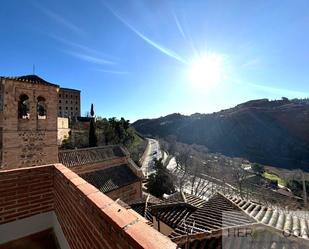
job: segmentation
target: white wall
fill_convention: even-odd
[[[49,212],[36,215],[23,219],[0,225],[0,245],[4,243],[18,239],[49,229],[53,229],[56,236],[61,249],[70,249],[69,245],[63,233],[60,225],[54,212]]]

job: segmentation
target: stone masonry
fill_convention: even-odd
[[[35,75],[28,75],[30,76],[14,77],[11,78],[5,77],[0,78],[1,99],[0,100],[2,108],[0,111],[0,135],[1,169],[8,169],[33,166],[58,162],[57,131],[58,86],[47,82]],[[20,116],[20,110],[21,96],[26,96],[27,100],[27,115]],[[45,107],[44,111],[39,113],[38,101],[42,101]]]

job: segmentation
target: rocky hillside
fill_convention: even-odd
[[[300,99],[289,100],[283,97],[282,100],[270,101],[267,99],[253,100],[236,106],[236,107],[211,114],[201,114],[197,113],[190,116],[186,116],[179,114],[173,114],[155,119],[145,119],[136,121],[133,125],[137,131],[145,135],[164,137],[171,135],[176,136],[178,141],[190,144],[194,143],[204,145],[212,152],[219,152],[225,155],[230,156],[244,157],[251,161],[290,169],[295,168],[301,168],[309,172],[309,99],[299,100]]]

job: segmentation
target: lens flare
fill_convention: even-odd
[[[188,79],[194,88],[208,89],[216,85],[220,82],[222,76],[223,62],[223,57],[220,55],[213,53],[209,53],[211,54],[205,54],[193,60],[190,66],[188,73]]]

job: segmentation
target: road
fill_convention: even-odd
[[[195,178],[191,175],[187,175],[185,180],[181,179],[184,181],[182,190],[187,193],[192,193],[192,188],[194,189],[193,193],[198,194],[202,198],[207,199],[211,197],[216,190],[221,190],[222,186],[218,185],[213,180],[212,182],[210,177],[205,176],[201,175]],[[148,138],[148,145],[144,160],[141,168],[146,178],[155,171],[154,168],[154,161],[155,159],[159,160],[162,156],[159,143],[157,140]],[[178,168],[174,157],[168,162],[167,168],[175,177],[179,182],[183,174],[183,169]],[[167,155],[165,152],[163,155],[163,161],[167,160]],[[193,178],[195,180],[192,187]]]
[[[149,175],[154,172],[154,161],[155,159],[159,160],[162,156],[158,140],[147,138],[148,142],[148,145],[145,157],[143,163],[142,161],[142,166],[141,168],[146,178],[148,178]]]

